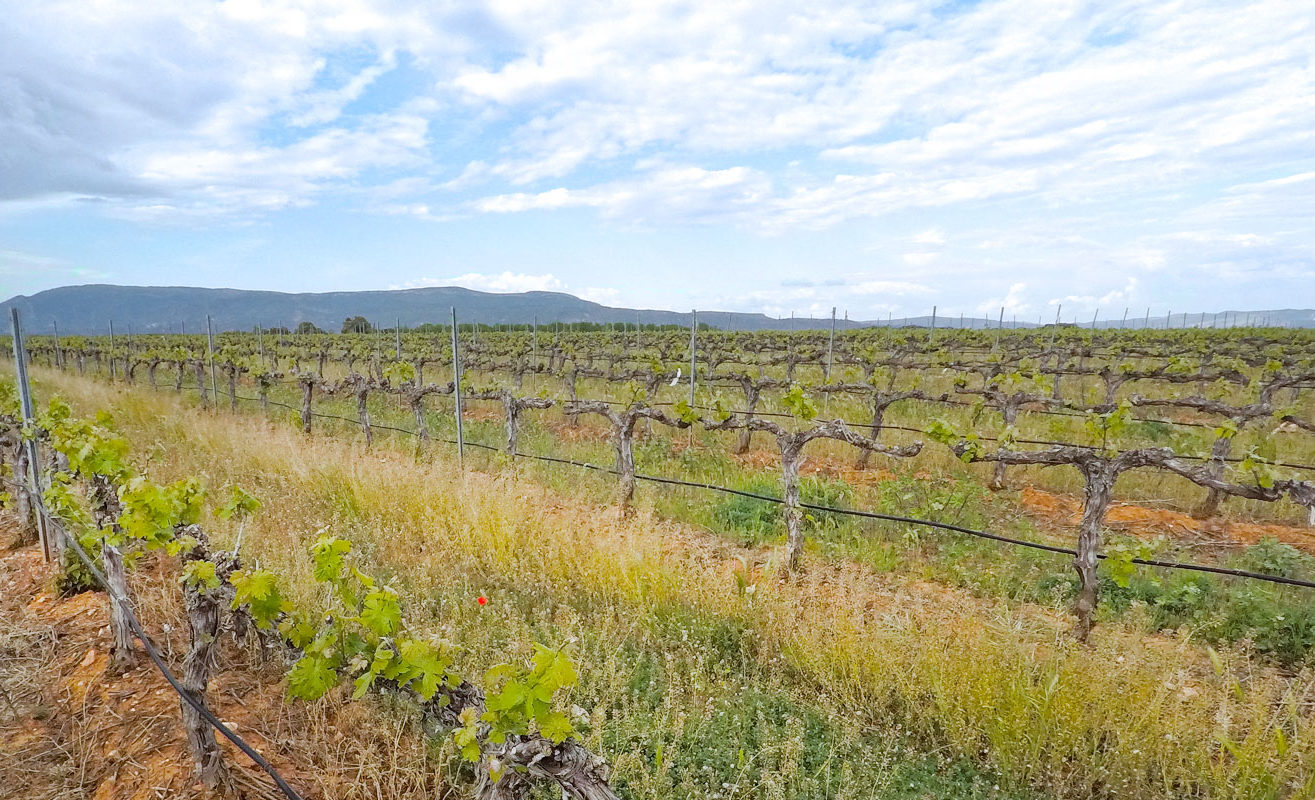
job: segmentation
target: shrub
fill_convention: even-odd
[[[713,521],[719,528],[744,533],[746,542],[760,541],[774,537],[783,531],[781,519],[782,505],[732,494],[716,505],[712,512]],[[801,503],[847,509],[853,494],[852,488],[847,484],[813,476],[804,476],[799,481]],[[844,515],[803,508],[805,529],[835,529],[844,523]],[[734,487],[740,490],[770,497],[781,497],[780,482],[766,476],[753,478]]]

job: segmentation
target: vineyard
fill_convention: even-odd
[[[32,336],[24,344],[39,405],[24,409],[13,383],[0,400],[7,490],[24,539],[41,541],[58,565],[61,592],[108,589],[114,673],[129,671],[143,655],[170,669],[132,609],[138,563],[171,563],[178,576],[189,641],[177,686],[197,779],[217,791],[235,786],[224,727],[205,707],[219,648],[240,641],[259,663],[280,665],[289,699],[314,704],[357,699],[412,718],[416,736],[441,742],[442,789],[510,799],[553,788],[574,797],[856,797],[877,796],[1315,797],[1311,664],[1315,661],[1315,337],[1287,330],[862,330],[748,334],[710,330],[470,329],[297,335],[284,331],[98,338]]]

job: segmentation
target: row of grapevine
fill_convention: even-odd
[[[795,569],[803,546],[797,466],[805,445],[820,438],[843,441],[858,449],[863,466],[871,452],[895,458],[912,458],[924,449],[921,441],[895,446],[879,442],[884,411],[894,402],[929,399],[924,391],[894,389],[895,364],[915,371],[904,355],[866,359],[869,381],[819,385],[807,392],[801,383],[741,373],[714,373],[710,380],[742,385],[748,408],[728,409],[716,398],[711,406],[695,408],[683,399],[660,408],[653,398],[676,375],[657,363],[646,369],[592,369],[580,363],[549,365],[468,360],[468,367],[511,383],[483,389],[471,388],[469,372],[444,385],[420,382],[421,363],[391,360],[370,376],[353,371],[355,359],[345,359],[346,377],[335,381],[322,378],[327,354],[312,371],[293,368],[287,373],[263,371],[252,376],[262,406],[268,407],[270,389],[285,380],[295,382],[301,393],[300,420],[304,430],[311,431],[316,394],[345,395],[355,398],[357,420],[369,444],[372,438],[368,399],[372,392],[402,399],[417,420],[416,436],[427,440],[425,397],[455,393],[459,383],[468,397],[496,400],[503,406],[507,454],[515,458],[522,411],[558,406],[571,418],[594,413],[609,422],[618,482],[618,504],[623,514],[629,509],[635,486],[634,439],[637,422],[741,432],[740,448],[756,432],[771,436],[779,454],[786,541],[785,566]],[[1153,369],[1119,370],[1123,382],[1157,380],[1202,382],[1254,388],[1256,401],[1237,405],[1199,397],[1150,399],[1140,395],[1113,405],[1108,391],[1104,402],[1080,409],[1093,441],[1082,445],[1021,439],[1013,426],[1024,408],[1078,408],[1053,399],[1040,372],[1005,371],[1001,361],[947,364],[957,394],[976,395],[1001,414],[1005,432],[995,437],[980,436],[937,421],[920,432],[950,448],[962,461],[993,463],[992,487],[1005,486],[1007,465],[1072,466],[1084,480],[1083,515],[1076,542],[1074,566],[1080,583],[1074,607],[1079,639],[1089,634],[1098,598],[1097,561],[1102,558],[1101,537],[1117,476],[1131,469],[1154,469],[1176,475],[1208,490],[1207,502],[1217,508],[1220,497],[1233,496],[1270,502],[1287,499],[1315,513],[1313,484],[1282,468],[1264,448],[1253,448],[1237,459],[1231,480],[1223,468],[1229,458],[1227,447],[1239,426],[1220,426],[1212,454],[1198,464],[1168,448],[1115,446],[1117,435],[1130,422],[1133,408],[1178,403],[1243,421],[1271,419],[1301,432],[1312,429],[1291,404],[1280,406],[1274,399],[1280,390],[1300,390],[1315,374],[1303,360],[1287,364],[1271,359],[1250,367],[1251,376],[1232,365],[1186,372],[1165,364]],[[818,420],[817,393],[826,398],[835,392],[870,394],[874,409],[869,436],[840,420]],[[222,371],[230,404],[236,408],[239,384],[252,367],[231,349],[205,361]],[[629,396],[620,402],[581,399],[575,381],[582,375],[630,386]],[[524,374],[550,375],[557,369],[568,397],[521,396]],[[780,423],[754,408],[764,389],[779,390]],[[870,377],[879,368],[889,369],[891,380],[883,387]],[[1041,451],[1019,448],[1025,442],[1048,446]],[[980,374],[980,384],[971,386],[966,375]],[[195,383],[204,398],[205,381]],[[185,364],[177,363],[180,384]]]
[[[464,759],[478,765],[477,795],[484,798],[524,798],[541,785],[552,785],[580,800],[616,798],[608,784],[606,763],[581,746],[561,699],[576,681],[575,667],[566,651],[537,644],[529,662],[502,664],[488,671],[478,685],[458,672],[453,646],[411,628],[397,592],[360,569],[348,540],[324,534],[311,547],[314,580],[326,587],[327,605],[299,608],[280,587],[280,576],[241,559],[239,538],[231,551],[216,550],[200,523],[207,504],[219,518],[241,518],[258,512],[260,501],[234,484],[215,494],[192,478],[159,485],[133,461],[130,444],[115,433],[110,417],[79,418],[57,397],[31,421],[22,419],[13,383],[0,382],[0,461],[30,537],[39,523],[47,525],[58,551],[59,584],[66,592],[88,590],[101,581],[108,595],[112,630],[111,671],[118,674],[137,666],[144,648],[181,692],[181,713],[198,780],[221,793],[233,789],[231,772],[216,741],[215,730],[242,743],[205,708],[216,647],[225,633],[238,641],[256,637],[263,655],[285,662],[288,697],[313,702],[341,684],[350,683],[354,700],[374,691],[400,697],[431,727],[448,731]],[[190,634],[190,647],[182,662],[182,679],[175,679],[135,617],[131,576],[133,566],[154,551],[176,560]],[[20,479],[28,466],[18,462],[26,440],[39,444],[39,491]],[[293,800],[298,794],[271,769],[271,774]]]

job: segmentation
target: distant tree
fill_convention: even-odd
[[[311,322],[307,321],[301,321],[295,330],[295,334],[321,334],[325,332]]]
[[[373,332],[374,328],[370,322],[362,316],[357,315],[349,318],[344,321],[341,333],[368,333]]]
[[[291,333],[289,329],[283,326],[276,326],[264,329],[264,334],[277,335],[287,335]]]

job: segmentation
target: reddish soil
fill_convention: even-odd
[[[492,406],[463,406],[462,413],[462,419],[481,422],[501,422],[503,418],[503,413],[500,405],[496,407]]]
[[[0,722],[0,763],[6,764],[0,797],[35,799],[79,796],[102,800],[135,800],[208,796],[192,778],[192,764],[180,723],[180,699],[143,653],[137,667],[118,677],[107,672],[110,639],[106,596],[94,591],[61,598],[49,590],[54,567],[44,563],[37,547],[0,551],[0,617],[6,621],[0,637]],[[289,723],[277,672],[249,668],[228,670],[211,686],[210,707],[308,797],[319,796],[314,780],[287,757],[288,740],[276,741],[267,734]],[[224,741],[225,750],[240,797],[282,798],[267,776]],[[176,669],[186,646],[186,633],[151,624],[156,642]],[[141,564],[133,575],[161,578],[160,568]]]
[[[541,421],[541,425],[555,436],[566,442],[591,441],[608,441],[611,437],[611,429],[604,423],[590,419],[590,415],[581,415],[577,424],[572,424],[569,418],[552,418]]]
[[[861,470],[855,468],[853,460],[845,460],[824,456],[806,455],[800,465],[800,474],[809,475],[819,475],[844,481],[852,485],[871,486],[893,479],[896,475],[888,469],[873,467]],[[732,455],[733,459],[744,468],[760,470],[779,470],[780,454],[773,450],[752,450],[743,454]],[[931,479],[932,474],[924,472],[916,472],[915,477],[922,480]]]
[[[1223,540],[1250,545],[1268,536],[1315,553],[1315,529],[1273,524],[1242,522],[1219,519],[1201,520],[1179,511],[1151,508],[1125,503],[1115,503],[1106,515],[1106,527],[1133,535],[1150,538],[1163,535],[1191,539]],[[1081,515],[1081,502],[1076,498],[1027,487],[1020,492],[1020,501],[1029,513],[1060,524],[1077,525]]]
[[[1224,541],[1232,543],[1251,544],[1268,537],[1315,553],[1315,528],[1217,519],[1201,520],[1180,511],[1147,507],[1129,503],[1115,503],[1106,514],[1106,525],[1111,529],[1146,538],[1165,536],[1193,540]],[[1024,487],[1018,497],[1024,511],[1051,524],[1077,526],[1081,515],[1081,501],[1077,497],[1053,493],[1031,487]],[[871,486],[893,479],[894,473],[883,468],[855,469],[852,462],[821,456],[807,456],[800,468],[800,474],[822,475],[842,480],[854,486]],[[773,450],[753,450],[732,457],[745,469],[774,470],[779,467],[779,455]],[[932,477],[929,473],[916,473],[915,478],[926,479]]]

